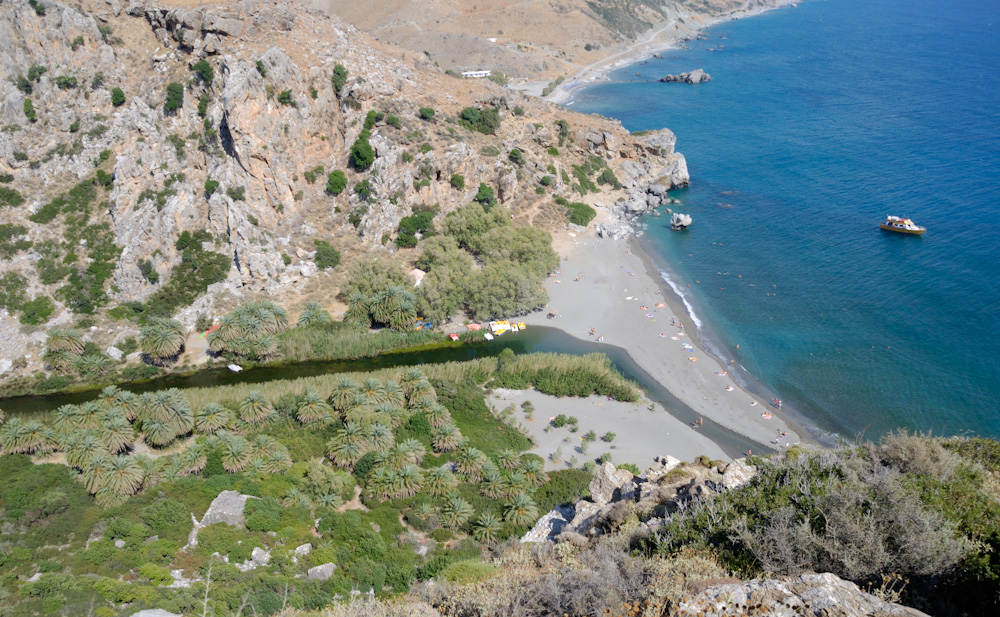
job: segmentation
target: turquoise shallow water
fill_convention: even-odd
[[[645,239],[705,324],[704,339],[724,357],[732,355],[756,378],[819,425],[847,436],[882,433],[900,425],[939,434],[975,433],[1000,438],[1000,58],[1000,4],[990,0],[947,4],[928,0],[818,0],[711,28],[706,39],[612,74],[612,82],[590,87],[576,96],[571,107],[620,119],[632,131],[669,126],[678,136],[678,150],[686,154],[692,178],[691,189],[676,192],[695,222],[686,233],[669,232],[665,217],[646,219]],[[878,224],[886,214],[907,215],[930,230],[921,238],[880,231]],[[646,80],[703,67],[714,80],[699,87]]]

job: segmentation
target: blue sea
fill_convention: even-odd
[[[695,221],[687,232],[671,232],[664,218],[646,218],[644,241],[703,324],[701,337],[722,358],[734,357],[750,376],[821,428],[850,438],[863,433],[869,438],[901,426],[943,435],[977,434],[1000,439],[1000,1],[814,0],[742,20],[722,23],[706,31],[707,38],[612,74],[612,81],[589,87],[575,96],[571,108],[617,118],[631,131],[668,127],[676,133],[691,173],[691,188],[674,192]],[[929,231],[921,237],[884,232],[877,227],[886,214],[908,216]],[[712,82],[696,86],[654,82],[660,76],[698,68],[711,74]]]

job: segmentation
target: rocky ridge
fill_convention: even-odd
[[[470,201],[481,181],[496,188],[499,199],[515,214],[515,223],[554,228],[565,225],[561,209],[535,190],[538,180],[555,168],[553,194],[573,198],[571,167],[600,156],[622,186],[587,197],[598,207],[600,225],[628,232],[626,221],[658,205],[669,188],[686,185],[689,176],[683,156],[674,151],[675,137],[667,130],[633,137],[615,121],[571,113],[484,81],[472,83],[441,75],[424,56],[380,44],[338,19],[297,5],[252,0],[194,9],[176,9],[141,0],[92,0],[73,6],[51,2],[40,15],[26,1],[16,0],[0,6],[0,171],[13,177],[5,186],[25,196],[22,207],[0,209],[0,223],[23,227],[36,247],[15,253],[4,268],[27,277],[29,295],[55,297],[57,310],[47,325],[70,324],[74,317],[55,292],[61,283],[46,282],[39,274],[40,243],[61,241],[67,225],[62,218],[39,224],[29,218],[74,185],[91,177],[97,167],[112,179],[90,221],[109,225],[112,242],[120,249],[98,314],[122,302],[142,302],[159,288],[142,269],[147,261],[161,281],[168,280],[183,254],[174,244],[182,231],[208,230],[212,238],[203,248],[225,255],[232,264],[228,275],[190,308],[175,315],[190,326],[198,312],[214,313],[253,294],[265,294],[281,303],[304,302],[321,285],[337,284],[313,262],[313,239],[327,240],[350,258],[369,252],[393,253],[391,240],[399,221],[417,206],[440,204],[441,216]],[[26,358],[20,369],[27,374],[44,368],[37,353],[45,335],[18,328],[12,317],[0,311],[3,358]],[[369,138],[377,156],[370,172],[351,171],[347,154],[372,109],[382,114]],[[456,117],[465,106],[497,108],[502,124],[492,136],[461,129]],[[367,199],[350,189],[335,197],[325,192],[325,171],[347,169],[349,188],[366,178],[372,189]],[[103,321],[88,336],[103,349],[136,332],[128,323]],[[183,85],[183,104],[175,111],[164,110],[165,91],[170,82]],[[338,63],[350,72],[339,93],[329,78]],[[200,59],[212,66],[212,80],[199,79],[191,70]],[[524,152],[524,165],[513,165],[505,154],[515,147]],[[419,117],[422,106],[438,111],[432,123]],[[465,177],[465,188],[454,188],[448,181],[455,174]],[[85,270],[92,259],[84,254],[73,266]],[[35,121],[24,112],[26,98],[32,100]],[[119,106],[111,100],[117,87],[126,98]],[[567,140],[555,120],[572,127]],[[64,247],[57,256],[70,262],[71,251]]]

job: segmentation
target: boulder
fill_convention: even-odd
[[[668,474],[672,470],[680,465],[680,460],[668,455],[659,458],[649,467],[645,473],[645,480],[651,483],[655,483]]]
[[[684,83],[694,85],[710,81],[711,77],[709,74],[705,73],[703,69],[697,69],[690,72],[685,72],[678,75],[667,75],[659,80],[660,82],[667,83]]]
[[[124,355],[123,351],[114,346],[110,346],[105,350],[107,355],[116,361],[120,361],[123,359]]]
[[[519,540],[523,543],[534,543],[552,540],[564,530],[568,525],[569,520],[573,518],[574,514],[574,507],[566,507],[558,506],[540,518],[533,527]]]
[[[855,584],[841,579],[832,573],[819,574],[806,574],[784,580],[758,580],[713,585],[679,599],[672,614],[678,617],[735,617],[743,615],[764,615],[783,616],[811,615],[835,617],[927,617],[924,612],[883,601],[872,595],[864,592]]]
[[[735,489],[749,482],[757,473],[757,467],[746,464],[746,459],[741,458],[733,461],[727,465],[722,477],[722,485],[727,489]]]
[[[271,559],[270,551],[263,549],[259,547],[255,547],[251,553],[251,561],[259,567],[263,567],[268,565]]]
[[[115,547],[118,548],[124,548],[126,544],[124,540],[120,539],[116,539],[114,542]]]
[[[294,551],[295,555],[299,557],[307,556],[311,553],[313,548],[311,543],[307,543],[297,547]]]
[[[218,523],[225,523],[231,526],[244,526],[244,511],[246,502],[251,496],[241,494],[237,491],[221,491],[212,502],[199,524],[202,527]]]
[[[311,580],[328,580],[332,575],[337,566],[333,563],[326,563],[321,565],[310,568],[307,572],[307,578]]]
[[[570,523],[568,528],[580,534],[586,534],[591,531],[600,518],[602,506],[592,502],[586,501],[581,501],[576,504],[574,515]]]
[[[596,504],[604,505],[614,500],[635,500],[635,488],[633,484],[633,474],[625,470],[618,470],[611,462],[606,462],[599,467],[589,486],[591,496]]]

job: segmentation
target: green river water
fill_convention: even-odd
[[[555,328],[533,327],[523,332],[502,336],[493,341],[474,344],[464,344],[428,350],[394,352],[370,358],[329,361],[311,361],[251,368],[238,373],[222,368],[214,368],[183,375],[174,374],[143,382],[122,384],[123,388],[139,393],[170,388],[187,389],[243,383],[260,383],[281,379],[291,379],[333,373],[365,372],[378,369],[469,360],[497,355],[507,347],[517,353],[551,352],[578,355],[595,352],[607,354],[616,369],[644,389],[649,399],[659,403],[678,419],[690,424],[698,418],[697,414],[674,396],[634,362],[625,349],[613,346],[576,339]],[[65,404],[79,404],[96,398],[99,389],[44,395],[31,395],[0,399],[0,407],[9,416],[27,416],[38,417]],[[761,445],[706,419],[699,431],[718,444],[730,456],[735,458],[751,448],[761,449]],[[664,454],[669,454],[669,444],[664,445]]]

